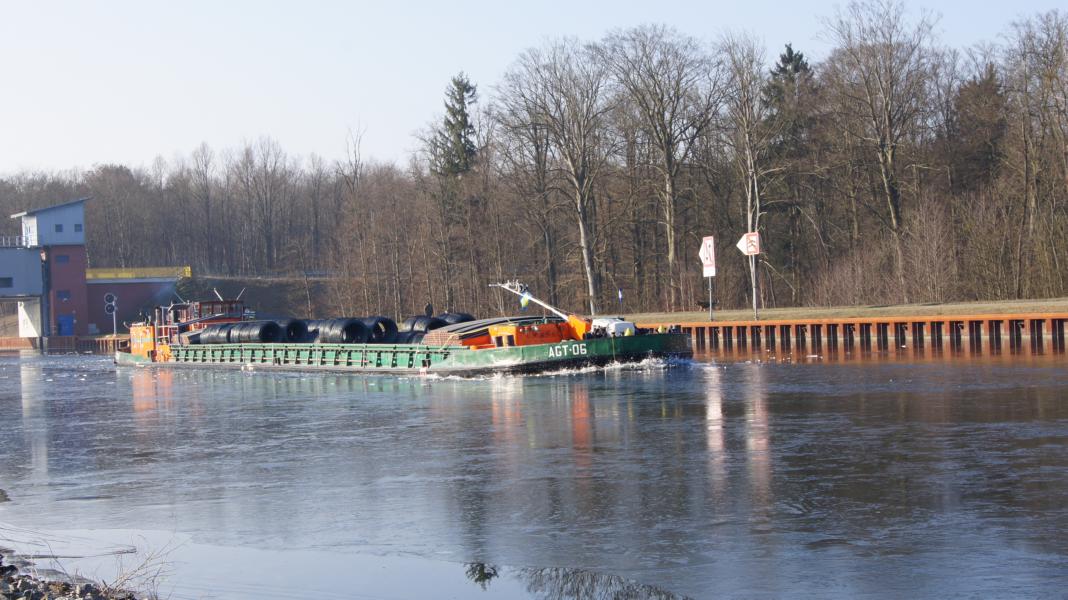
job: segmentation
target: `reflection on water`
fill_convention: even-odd
[[[519,578],[527,584],[527,590],[537,598],[548,600],[596,600],[608,598],[615,600],[681,600],[681,597],[653,586],[640,584],[620,577],[576,569],[547,568],[535,569],[528,568],[518,571]]]
[[[481,589],[486,590],[490,582],[499,576],[499,571],[498,567],[484,563],[470,563],[465,566],[465,573],[468,579],[477,584]]]
[[[741,361],[545,376],[459,380],[201,370],[119,369],[97,358],[0,358],[0,486],[12,500],[0,505],[0,521],[41,529],[165,529],[217,547],[308,551],[367,555],[425,557],[454,564],[471,594],[521,588],[517,597],[828,596],[1040,595],[1068,580],[1068,368],[1049,357],[985,357],[974,360]],[[609,595],[577,596],[594,588]]]
[[[506,576],[522,582],[532,597],[544,600],[684,600],[681,596],[665,591],[654,586],[644,585],[616,576],[602,574],[579,569],[557,568],[528,568],[509,570],[484,563],[470,563],[464,566],[467,577],[484,591],[490,589],[490,583],[504,572]]]
[[[1010,348],[994,349],[965,346],[958,348],[939,348],[906,346],[884,350],[869,350],[856,347],[849,349],[825,349],[816,350],[763,348],[732,350],[712,350],[701,348],[695,351],[695,360],[707,362],[745,362],[749,361],[791,363],[842,363],[871,362],[916,364],[953,362],[988,363],[1011,365],[1023,363],[1038,363],[1052,365],[1064,363],[1066,353],[1064,349],[1050,348],[1040,351],[1033,351],[1028,348]]]

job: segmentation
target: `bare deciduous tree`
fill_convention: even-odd
[[[594,263],[596,236],[594,221],[595,184],[611,153],[606,140],[607,116],[611,108],[606,90],[610,74],[590,46],[568,39],[551,43],[545,48],[525,51],[505,76],[502,90],[517,103],[529,107],[537,125],[544,127],[555,150],[570,190],[579,234],[579,242],[586,279],[590,313],[596,314],[600,291],[599,275]]]
[[[641,118],[642,128],[655,151],[656,161],[652,164],[662,178],[661,194],[666,243],[669,296],[668,306],[673,310],[679,307],[678,232],[676,227],[679,175],[684,164],[692,157],[697,141],[707,130],[717,116],[721,100],[721,78],[718,66],[695,39],[663,26],[643,26],[611,34],[598,48],[599,54],[611,70],[614,80],[636,109]]]
[[[865,0],[852,2],[826,23],[828,33],[837,46],[827,65],[826,76],[834,91],[843,117],[836,121],[851,135],[862,141],[876,156],[886,209],[885,222],[893,241],[896,259],[895,268],[902,300],[908,302],[903,249],[904,240],[899,151],[923,119],[923,114],[927,109],[933,22],[925,14],[915,23],[908,23],[903,4],[897,0]]]
[[[733,148],[735,165],[743,181],[747,231],[759,233],[762,210],[761,186],[768,169],[765,163],[768,148],[778,132],[777,118],[768,108],[763,96],[767,80],[764,68],[766,60],[760,43],[752,37],[727,35],[722,42],[722,53],[726,58],[729,81],[727,99],[727,111],[733,134],[726,136]],[[751,283],[751,299],[754,315],[758,314],[759,295],[756,256],[752,255],[748,258]]]

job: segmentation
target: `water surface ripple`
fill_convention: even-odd
[[[569,598],[580,585],[545,585],[563,572],[629,584],[631,597],[835,597],[1061,596],[1068,585],[1068,372],[1062,359],[781,364],[702,363],[672,368],[613,369],[552,376],[458,380],[200,370],[116,369],[106,358],[0,356],[0,539],[17,527],[41,531],[160,531],[177,533],[203,548],[233,548],[234,568],[218,575],[195,557],[178,571],[228,580],[216,597],[262,597],[259,551],[283,549],[296,569],[324,560],[353,565],[348,581],[380,561],[415,559],[453,566],[460,581],[455,597]],[[488,569],[510,577],[484,580]],[[401,586],[395,598],[418,593]]]

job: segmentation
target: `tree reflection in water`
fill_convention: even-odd
[[[617,576],[580,569],[549,567],[506,570],[507,574],[526,584],[527,590],[533,597],[548,600],[685,600],[685,597],[651,586],[642,584]],[[479,584],[483,590],[487,589],[490,581],[500,575],[502,570],[497,566],[484,563],[467,563],[465,567],[468,579]]]
[[[498,567],[484,563],[477,562],[466,564],[466,574],[467,578],[476,583],[485,591],[490,581],[498,576]]]

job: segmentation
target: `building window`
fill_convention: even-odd
[[[69,290],[58,290],[56,294],[57,296],[57,300],[62,301],[69,301],[71,297],[71,294]]]
[[[77,223],[75,224],[74,225],[74,232],[79,233],[83,232],[83,226],[81,223]]]
[[[56,255],[55,260],[56,264],[65,264],[69,263],[69,259],[70,259],[69,255],[62,254]]]
[[[63,225],[61,224],[55,224],[55,232],[58,233],[62,233],[63,231]]]
[[[14,286],[12,277],[0,277],[0,288],[13,288]]]

